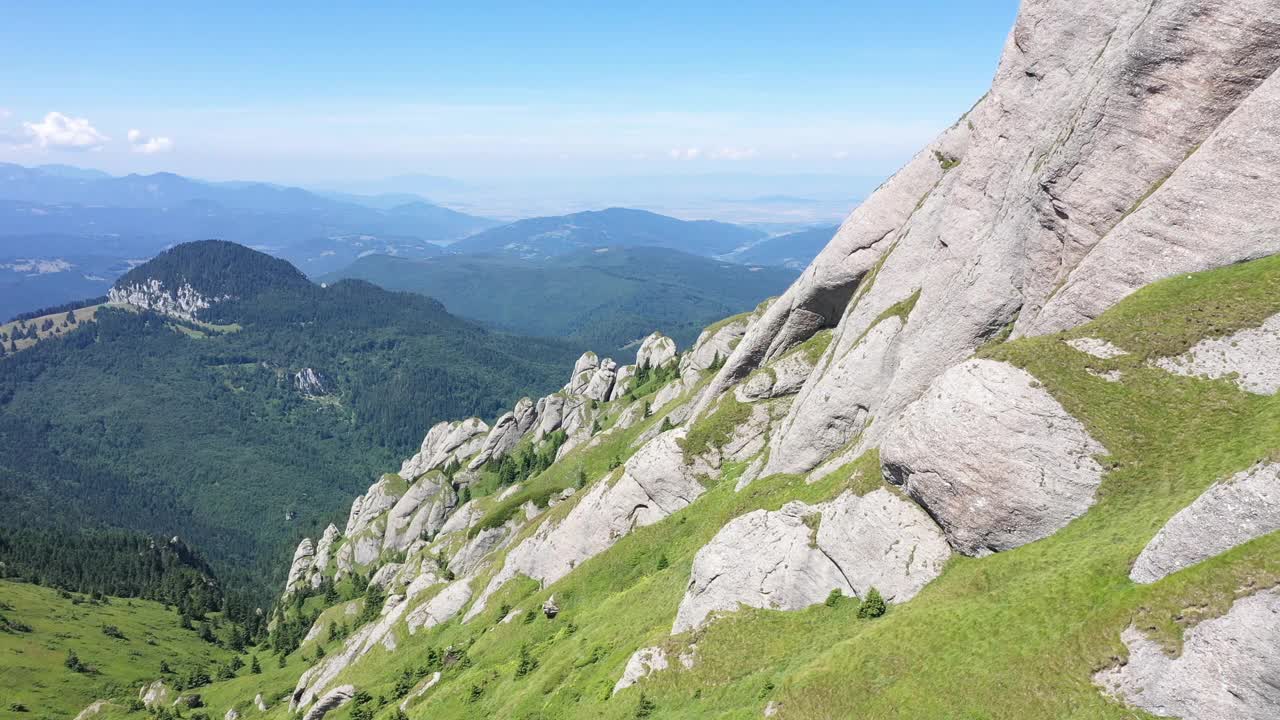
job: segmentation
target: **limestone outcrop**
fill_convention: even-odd
[[[304,538],[299,544],[294,554],[285,587],[285,594],[289,594],[302,587],[310,572],[314,563],[315,550],[312,541],[308,538]]]
[[[1106,451],[1029,373],[1002,362],[972,359],[954,367],[936,380],[919,401],[910,406],[884,440],[880,454],[887,480],[904,488],[943,528],[951,545],[966,555],[981,555],[1010,549],[1054,533],[1091,506],[1103,472],[1094,457]]]
[[[482,611],[489,596],[504,584],[519,574],[547,583],[558,580],[583,561],[604,551],[636,527],[649,525],[685,507],[705,491],[697,476],[710,470],[702,463],[686,464],[679,443],[685,436],[685,429],[678,428],[655,437],[627,461],[616,481],[605,480],[594,484],[561,522],[541,525],[534,533],[509,551],[502,567],[485,588],[466,616],[468,620]]]
[[[1105,691],[1130,705],[1160,717],[1245,720],[1270,720],[1280,716],[1280,592],[1272,589],[1236,600],[1227,614],[1200,623],[1185,631],[1182,653],[1172,658],[1160,644],[1148,638],[1131,626],[1121,636],[1130,653],[1125,663],[1097,674],[1094,679]]]
[[[303,720],[321,720],[328,713],[346,704],[354,697],[356,690],[353,685],[345,685],[335,688],[327,693],[304,715]]]
[[[1192,503],[1172,517],[1142,551],[1131,570],[1129,578],[1138,583],[1152,583],[1172,573],[1220,554],[1249,541],[1280,529],[1280,464],[1271,463],[1258,465],[1213,485]]]
[[[163,281],[155,278],[148,278],[145,282],[119,287],[112,287],[108,292],[108,302],[127,305],[188,321],[196,321],[200,311],[209,308],[215,303],[231,299],[230,295],[218,296],[207,296],[200,293],[189,283],[183,283],[175,288],[168,288]]]
[[[677,359],[677,349],[675,341],[656,331],[644,339],[637,353],[635,366],[641,368],[658,368],[666,365]]]
[[[690,583],[678,610],[672,631],[677,634],[705,624],[713,613],[731,611],[741,606],[795,611],[824,601],[834,589],[847,596],[864,596],[873,586],[891,601],[906,602],[940,574],[951,551],[941,531],[919,507],[882,488],[862,497],[847,491],[831,502],[811,505],[793,501],[777,511],[756,510],[730,522],[694,557]]]

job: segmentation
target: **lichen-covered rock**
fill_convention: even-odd
[[[756,510],[730,522],[695,556],[690,583],[678,610],[672,633],[680,633],[703,625],[714,612],[734,611],[739,605],[795,611],[824,601],[834,589],[846,595],[863,596],[873,587],[895,602],[906,602],[940,574],[951,552],[940,529],[920,508],[882,488],[861,498],[849,491],[832,501],[812,506],[793,501],[777,511]]]
[[[462,421],[438,423],[429,430],[422,443],[418,453],[404,461],[398,474],[406,480],[411,480],[430,470],[443,468],[453,461],[461,462],[480,450],[490,429],[488,425],[478,418],[471,418]]]
[[[303,586],[313,566],[315,557],[315,548],[310,538],[304,538],[299,544],[294,554],[284,590],[285,594],[290,594]]]
[[[365,495],[357,499],[349,519],[346,535],[352,537],[360,534],[378,520],[381,514],[393,507],[402,495],[398,488],[404,486],[397,476],[384,475],[369,488]],[[381,536],[377,538],[380,544]]]
[[[476,470],[492,459],[499,458],[511,451],[525,434],[531,430],[537,421],[537,410],[532,400],[526,397],[519,400],[513,411],[505,414],[495,421],[480,450],[468,465],[468,469]]]
[[[1105,450],[1029,373],[1005,363],[982,359],[963,362],[937,379],[918,402],[907,409],[885,438],[880,454],[888,480],[901,486],[939,522],[953,547],[966,555],[980,555],[1010,549],[1052,534],[1091,507],[1103,470],[1093,457]]]
[[[171,693],[168,687],[163,680],[156,680],[141,687],[138,694],[138,698],[147,708],[168,706]]]
[[[595,370],[599,367],[600,363],[599,357],[594,352],[588,351],[583,353],[575,363],[569,381],[562,389],[572,395],[581,395],[590,382]]]
[[[1230,376],[1241,389],[1258,395],[1273,395],[1280,389],[1280,329],[1280,314],[1269,317],[1260,327],[1244,329],[1223,337],[1204,338],[1183,355],[1155,360],[1155,364],[1166,371],[1185,376],[1201,376],[1215,379]]]
[[[448,561],[448,568],[460,577],[471,574],[479,568],[489,554],[502,547],[512,534],[514,522],[497,527],[482,528],[459,549]]]
[[[587,384],[579,393],[585,397],[601,402],[607,400],[613,387],[616,376],[617,364],[611,359],[606,358],[600,362],[599,366],[593,371]]]
[[[635,366],[642,368],[658,368],[677,360],[677,349],[675,341],[659,332],[655,332],[644,339],[637,353]]]
[[[815,534],[820,511],[801,502],[791,502],[778,511],[757,510],[731,521],[695,556],[689,587],[678,609],[672,632],[680,633],[702,625],[713,612],[735,610],[739,605],[784,610],[797,610],[819,602],[835,589],[853,595],[853,590],[838,568],[817,546]]]
[[[422,476],[408,488],[390,509],[385,520],[386,524],[383,537],[383,548],[395,551],[403,550],[420,535],[410,532],[410,526],[424,505],[429,506],[441,493],[443,486],[448,484],[442,475],[436,473],[434,477],[427,475]]]
[[[518,575],[524,575],[548,584],[562,578],[581,562],[606,550],[636,527],[652,524],[685,507],[705,491],[697,476],[711,472],[703,463],[685,464],[680,444],[686,431],[678,428],[653,438],[624,464],[622,473],[616,482],[597,482],[559,523],[542,524],[531,536],[509,550],[502,567],[485,588],[466,616],[468,620],[482,611],[489,596],[504,584]]]
[[[1236,600],[1226,615],[1201,622],[1185,631],[1181,654],[1172,658],[1159,643],[1149,640],[1137,628],[1129,627],[1121,636],[1130,653],[1126,664],[1097,673],[1094,679],[1106,692],[1133,706],[1160,717],[1212,720],[1272,720],[1280,716],[1280,591],[1273,589]]]
[[[470,578],[460,578],[444,588],[435,597],[413,610],[406,619],[407,626],[411,635],[423,628],[429,629],[452,618],[464,607],[471,597]]]
[[[681,370],[703,371],[709,369],[719,361],[722,362],[730,356],[754,319],[754,314],[744,314],[717,324],[703,331],[695,342],[693,347],[681,360]]]
[[[1192,503],[1172,517],[1142,551],[1131,570],[1130,578],[1137,583],[1152,583],[1170,574],[1215,556],[1258,537],[1280,530],[1280,464],[1262,464],[1237,474],[1223,482],[1214,484]]]
[[[369,584],[381,588],[385,590],[389,588],[394,578],[404,566],[402,563],[388,563],[380,567],[369,580]]]
[[[330,691],[317,701],[315,705],[304,715],[303,720],[322,720],[326,714],[346,704],[354,697],[356,690],[353,685],[342,685]]]
[[[316,546],[315,556],[312,571],[311,583],[313,587],[319,587],[332,559],[334,545],[339,537],[339,532],[336,526],[330,522]]]
[[[735,388],[735,393],[740,401],[751,402],[794,394],[798,392],[813,370],[813,365],[803,352],[792,352],[765,366],[750,375],[747,380]]]
[[[609,401],[614,401],[626,394],[631,385],[631,381],[635,374],[636,369],[636,365],[626,365],[618,368],[615,374],[614,382],[608,398]]]
[[[821,506],[821,519],[816,538],[817,545],[841,571],[854,593],[863,598],[873,586],[890,602],[907,602],[941,573],[952,552],[940,528],[920,507],[882,488],[860,497],[848,491],[836,499]]]
[[[629,659],[620,678],[613,687],[612,694],[616,694],[622,690],[632,686],[644,678],[658,671],[666,670],[669,666],[666,652],[660,647],[649,647],[636,650]]]

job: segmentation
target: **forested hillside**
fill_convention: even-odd
[[[728,263],[667,248],[612,246],[571,252],[551,259],[527,260],[507,255],[454,255],[417,260],[378,255],[364,257],[344,270],[322,279],[359,278],[386,288],[420,293],[441,300],[449,311],[503,330],[540,336],[566,338],[573,344],[628,360],[635,352],[636,340],[659,328],[683,347],[691,345],[702,328],[720,318],[754,308],[760,301],[783,291],[797,275],[795,270]]]
[[[285,263],[249,250],[240,263],[226,267],[229,280],[210,275],[197,280],[210,295],[250,294],[246,298],[215,303],[192,322],[124,306],[106,306],[69,333],[0,359],[0,505],[6,508],[0,526],[113,527],[182,538],[207,555],[221,579],[231,587],[264,589],[280,573],[279,564],[298,535],[324,526],[379,470],[410,451],[430,424],[447,417],[475,415],[490,419],[522,395],[554,388],[576,354],[560,343],[492,333],[448,314],[439,303],[419,295],[389,292],[356,280],[321,288],[304,280]],[[196,244],[191,258],[169,256],[154,268],[156,278],[201,267],[212,248]],[[130,278],[153,277],[145,265]]]

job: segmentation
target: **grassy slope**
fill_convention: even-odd
[[[1132,621],[1176,648],[1185,625],[1225,611],[1235,595],[1280,582],[1280,534],[1269,535],[1148,587],[1127,580],[1128,566],[1159,527],[1212,482],[1280,451],[1280,397],[1248,396],[1229,382],[1177,377],[1145,367],[1145,358],[1179,352],[1201,337],[1257,324],[1280,309],[1280,257],[1159,283],[1137,294],[1093,323],[1063,336],[1026,339],[986,349],[984,354],[1028,368],[1108,449],[1106,476],[1093,509],[1051,538],[983,559],[956,558],[920,596],[877,620],[858,620],[853,601],[791,613],[746,609],[687,636],[668,637],[694,554],[729,520],[756,508],[775,508],[790,500],[821,501],[850,487],[860,493],[875,487],[875,453],[811,484],[796,476],[759,479],[740,494],[724,479],[683,512],[631,534],[548,589],[526,580],[509,583],[470,624],[453,621],[403,642],[395,654],[377,648],[346,673],[345,680],[388,699],[401,670],[424,664],[428,647],[469,647],[470,666],[446,668],[443,683],[409,709],[410,718],[501,717],[505,718],[636,717],[642,690],[658,718],[758,717],[768,701],[777,700],[785,718],[1131,718],[1144,716],[1104,698],[1090,683],[1090,674],[1125,653],[1118,634]],[[696,641],[698,662],[691,671],[665,671],[612,698],[609,691],[634,649],[663,642],[678,650]],[[581,462],[593,470],[621,449],[612,442],[574,453],[549,471],[545,480],[560,485]],[[527,611],[554,592],[563,612],[555,619],[497,624],[502,604]],[[1105,362],[1067,348],[1064,337],[1105,337],[1132,354]],[[517,679],[515,669],[522,645],[538,661],[537,669]],[[1088,374],[1087,369],[1121,369],[1124,381],[1113,384]],[[545,514],[553,519],[568,511],[571,500]]]
[[[228,659],[231,653],[201,640],[195,631],[180,629],[176,612],[151,601],[113,598],[106,604],[74,603],[52,589],[0,580],[0,600],[13,608],[0,611],[6,618],[30,625],[32,631],[0,634],[0,719],[9,720],[16,718],[70,718],[96,699],[115,696],[125,699],[136,696],[139,686],[158,677],[161,660],[167,662],[177,673],[184,673],[190,668],[203,665],[211,670]],[[82,661],[98,670],[93,674],[77,674],[63,666],[69,649],[75,652]],[[104,624],[117,626],[126,639],[110,638],[101,631]],[[11,709],[13,702],[27,706],[28,712],[22,714]]]

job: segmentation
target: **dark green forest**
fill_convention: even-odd
[[[354,280],[323,288],[305,281],[274,288],[239,285],[250,297],[215,304],[194,324],[108,306],[69,334],[0,359],[0,508],[0,528],[118,528],[165,537],[177,535],[208,556],[212,568],[227,587],[269,597],[283,580],[287,557],[301,535],[316,534],[330,521],[341,522],[352,498],[414,451],[428,427],[439,420],[476,415],[490,419],[510,408],[521,395],[545,393],[560,385],[580,349],[560,342],[508,336],[483,329],[448,314],[438,302],[418,295],[391,292]],[[309,399],[294,388],[293,375],[308,366],[323,376],[329,394]],[[200,279],[202,292],[229,295],[213,276]]]
[[[528,260],[506,255],[454,255],[423,259],[404,259],[381,255],[367,256],[328,279],[359,278],[389,289],[420,293],[440,300],[452,312],[503,330],[538,336],[567,338],[578,347],[630,362],[639,346],[630,343],[658,329],[684,347],[690,346],[704,327],[724,317],[754,308],[759,302],[786,289],[799,272],[781,267],[749,267],[659,247],[612,247],[573,252],[550,259]]]

